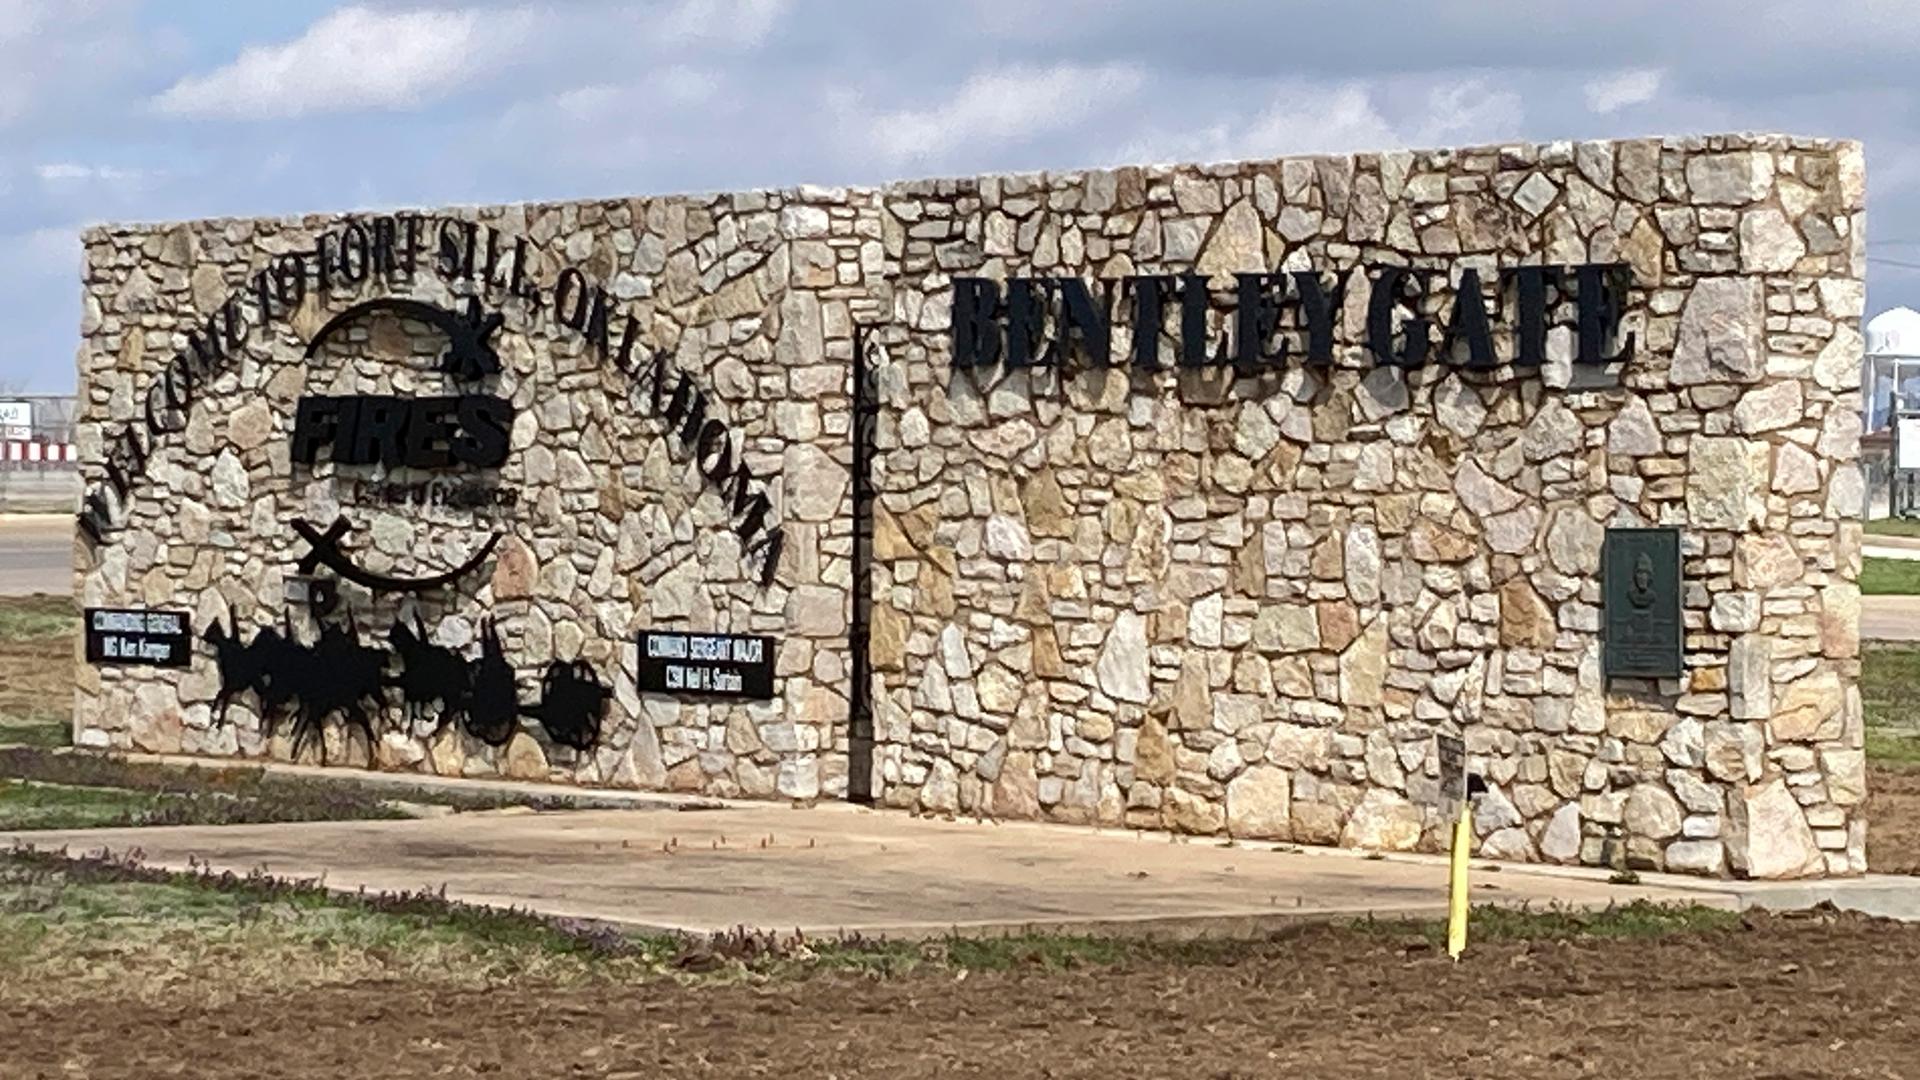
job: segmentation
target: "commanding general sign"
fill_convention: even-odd
[[[156,611],[133,609],[88,608],[85,612],[85,645],[87,661],[97,664],[122,664],[179,667],[189,666],[191,658],[189,614],[183,611]]]
[[[1616,528],[1607,530],[1604,549],[1603,576],[1605,602],[1604,674],[1608,677],[1678,677],[1683,671],[1682,581],[1679,528]]]

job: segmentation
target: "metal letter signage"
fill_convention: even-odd
[[[773,698],[774,640],[768,636],[644,631],[639,634],[639,659],[637,683],[638,691],[682,695],[704,695],[764,700]]]
[[[1605,677],[1646,678],[1677,677],[1683,673],[1684,629],[1682,614],[1682,567],[1679,528],[1609,528],[1606,533],[1603,560],[1604,616],[1603,670]]]
[[[191,659],[190,617],[188,612],[129,609],[87,608],[85,612],[85,648],[87,661],[96,664],[140,665],[168,667],[188,667]]]
[[[1576,364],[1602,366],[1632,361],[1636,336],[1620,326],[1632,275],[1626,263],[1511,267],[1484,285],[1478,269],[1464,267],[1453,284],[1453,308],[1443,321],[1434,307],[1451,277],[1439,270],[1388,265],[1341,270],[1329,282],[1318,270],[1237,274],[1230,294],[1220,294],[1203,274],[1136,275],[1106,280],[1096,288],[1079,279],[1053,277],[953,278],[950,361],[955,368],[1063,367],[1071,357],[1097,368],[1123,363],[1151,371],[1164,367],[1161,343],[1171,309],[1177,309],[1177,365],[1184,368],[1224,366],[1250,371],[1298,362],[1320,367],[1334,363],[1334,335],[1348,285],[1369,289],[1362,335],[1374,365],[1414,368],[1439,363],[1489,371],[1499,366],[1499,341],[1512,340],[1508,361],[1516,368],[1539,368],[1554,313],[1568,301],[1575,312],[1567,327],[1577,333]],[[1135,341],[1130,358],[1116,358],[1111,347],[1117,300]],[[1209,312],[1224,312],[1224,334],[1209,339]]]

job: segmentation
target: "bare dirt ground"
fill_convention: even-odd
[[[1868,823],[1868,865],[1875,873],[1920,874],[1920,765],[1876,765],[1869,767],[1866,811]]]
[[[684,987],[658,980],[637,985],[544,987],[526,979],[484,989],[381,980],[254,994],[208,1007],[217,970],[180,971],[177,996],[127,999],[104,987],[82,1000],[42,1001],[27,984],[0,988],[0,1075],[11,1077],[273,1077],[339,1080],[380,1077],[916,1077],[920,1076],[1443,1077],[1906,1077],[1920,1074],[1920,928],[1834,915],[1749,917],[1736,928],[1634,940],[1498,942],[1478,946],[1457,966],[1420,937],[1311,927],[1255,944],[1226,962],[1133,962],[1075,970],[943,971],[876,979],[836,972],[798,981]]]
[[[840,969],[768,976],[719,972],[687,986],[638,963],[595,966],[527,947],[487,951],[447,929],[164,889],[165,907],[133,886],[16,886],[0,909],[0,1078],[140,1078],[655,1077],[1342,1077],[1920,1078],[1920,927],[1831,914],[1744,917],[1736,926],[1639,937],[1478,941],[1457,966],[1414,931],[1308,927],[1227,950],[1123,956],[1117,962],[1017,963],[1009,970],[936,966],[878,977]],[[57,738],[61,725],[35,707],[66,698],[70,646],[38,602],[23,604],[0,639],[0,716]],[[1869,782],[1870,863],[1877,872],[1920,873],[1920,764],[1874,764]]]

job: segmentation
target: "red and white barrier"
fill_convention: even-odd
[[[77,462],[77,450],[73,444],[38,441],[8,440],[0,443],[0,462],[27,464],[69,464]]]

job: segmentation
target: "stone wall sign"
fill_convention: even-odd
[[[1605,601],[1604,674],[1609,678],[1668,678],[1682,675],[1684,626],[1681,613],[1682,577],[1679,528],[1611,528],[1606,532],[1603,562],[1603,580]]]
[[[74,566],[81,607],[190,612],[199,662],[86,666],[75,680],[74,741],[97,750],[338,761],[397,771],[779,799],[852,798],[919,814],[1071,823],[1387,851],[1445,851],[1455,829],[1441,792],[1468,800],[1477,857],[1710,875],[1815,876],[1866,872],[1867,780],[1860,719],[1861,363],[1866,252],[1862,147],[1845,139],[1735,135],[1486,146],[396,212],[105,226],[88,230],[76,442],[87,487]]]

